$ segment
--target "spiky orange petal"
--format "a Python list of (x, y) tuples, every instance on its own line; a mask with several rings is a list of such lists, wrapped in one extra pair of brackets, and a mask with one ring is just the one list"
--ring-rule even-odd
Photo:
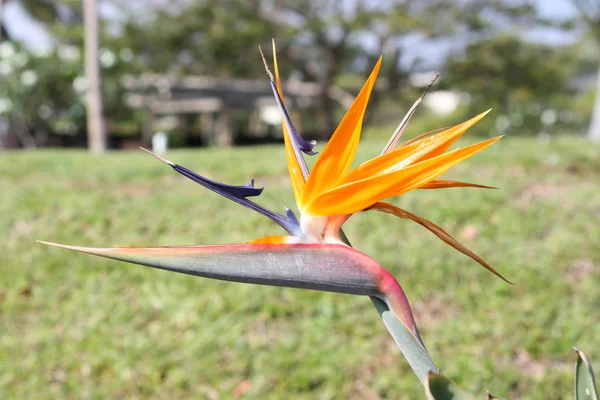
[[(421, 156), (416, 162), (420, 161), (443, 154), (446, 150), (462, 136), (465, 132), (479, 121), (491, 111), (491, 109), (483, 112), (467, 121), (452, 127), (438, 134), (441, 138), (442, 144), (434, 147), (431, 151)], [(429, 138), (425, 138), (421, 140), (426, 143)]]
[[(432, 180), (440, 176), (448, 170), (452, 166), (488, 147), (502, 138), (504, 136), (499, 136), (476, 144), (462, 148), (457, 149), (439, 156), (425, 160), (415, 165), (419, 165), (422, 163), (426, 163), (432, 160), (436, 160), (440, 159), (447, 154), (450, 155), (450, 162), (442, 165), (438, 163), (434, 162), (430, 169), (423, 174), (423, 176), (419, 176), (412, 180), (409, 184), (405, 183), (404, 189), (395, 195), (400, 195), (416, 189), (426, 184)], [(390, 197), (395, 192), (391, 191), (388, 191), (386, 197)]]
[[(285, 150), (287, 162), (295, 199), (298, 206), (300, 208), (306, 184), (306, 178), (303, 173), (298, 158), (303, 156), (296, 153), (291, 142), (290, 134), (282, 120), (282, 128), (284, 139)], [(283, 103), (284, 99), (278, 68), (275, 41), (273, 40), (272, 44), (275, 79), (277, 90)]]
[(442, 228), (434, 223), (389, 203), (383, 202), (378, 202), (364, 211), (375, 210), (391, 214), (404, 219), (409, 219), (423, 226), (430, 231), (443, 241), (457, 250), (471, 258), (487, 269), (491, 272), (505, 281), (512, 284), (512, 283), (505, 278), (495, 269), (478, 256), (456, 240)]
[(400, 145), (400, 147), (405, 146), (406, 146), (424, 138), (432, 135), (436, 133), (444, 131), (450, 128), (452, 126), (447, 126), (445, 127), (436, 129), (419, 135), (413, 138), (408, 140)]
[(467, 187), (487, 189), (498, 189), (495, 187), (489, 186), (459, 181), (449, 180), (434, 180), (418, 188), (420, 189), (441, 189), (448, 188)]
[(429, 137), (424, 138), (411, 144), (406, 146), (402, 146), (397, 149), (372, 159), (360, 165), (349, 173), (342, 181), (344, 183), (365, 179), (371, 176), (404, 168), (408, 166), (441, 154), (465, 132), (490, 111), (487, 111), (461, 124), (452, 127), (444, 131)]
[(315, 163), (307, 182), (302, 203), (304, 207), (309, 204), (314, 197), (333, 187), (346, 173), (352, 164), (360, 138), (362, 123), (367, 104), (381, 65), (381, 56), (363, 87)]
[(501, 138), (500, 136), (464, 148), (460, 148), (436, 157), (426, 160), (403, 169), (393, 171), (342, 184), (318, 196), (308, 205), (307, 212), (311, 215), (320, 216), (346, 215), (360, 211), (385, 198), (402, 194), (415, 189), (437, 178), (454, 165), (471, 156), (489, 146)]

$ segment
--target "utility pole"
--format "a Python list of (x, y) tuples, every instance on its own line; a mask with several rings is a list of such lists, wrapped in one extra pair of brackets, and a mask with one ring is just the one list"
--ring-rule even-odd
[(600, 142), (600, 65), (599, 65), (597, 78), (597, 85), (594, 106), (592, 113), (590, 124), (588, 130), (588, 138), (592, 141), (596, 142)]
[(0, 0), (0, 42), (2, 39), (2, 28), (3, 28), (2, 24), (3, 18), (2, 19), (3, 4), (3, 0)]
[(98, 52), (99, 45), (98, 34), (98, 20), (96, 0), (83, 0), (84, 28), (85, 73), (87, 84), (86, 102), (87, 124), (88, 148), (91, 153), (101, 153), (105, 151), (106, 147), (106, 142), (103, 117), (102, 106), (101, 83)]
[[(578, 11), (581, 19), (587, 26), (596, 43), (598, 49), (600, 49), (600, 0), (572, 0), (572, 3)], [(596, 142), (600, 142), (600, 62), (598, 68), (595, 97), (590, 123), (587, 135), (590, 140)]]

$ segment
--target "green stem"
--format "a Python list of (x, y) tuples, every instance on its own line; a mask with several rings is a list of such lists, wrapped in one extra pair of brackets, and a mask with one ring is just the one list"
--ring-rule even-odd
[[(370, 298), (374, 306), (397, 345), (413, 370), (423, 385), (426, 385), (426, 379), (430, 371), (439, 374), (439, 370), (433, 362), (430, 356), (425, 349), (417, 342), (412, 334), (408, 329), (396, 316), (389, 308), (385, 302), (378, 298), (371, 296)], [(342, 241), (352, 247), (351, 243), (343, 231), (344, 230), (340, 230), (340, 237)]]
[(427, 384), (425, 380), (430, 371), (436, 373), (440, 372), (425, 349), (416, 342), (413, 335), (388, 307), (385, 302), (375, 297), (370, 297), (373, 304), (383, 321), (386, 327), (411, 367), (423, 385)]

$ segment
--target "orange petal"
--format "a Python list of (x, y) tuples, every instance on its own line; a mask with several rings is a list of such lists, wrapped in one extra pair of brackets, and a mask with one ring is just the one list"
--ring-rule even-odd
[(333, 187), (347, 172), (353, 161), (360, 137), (363, 119), (367, 104), (381, 65), (381, 56), (371, 74), (353, 103), (315, 163), (307, 182), (302, 204), (308, 204), (316, 196)]
[(495, 269), (478, 256), (456, 240), (442, 228), (432, 222), (386, 202), (378, 202), (366, 210), (375, 210), (391, 214), (404, 219), (409, 219), (423, 226), (445, 242), (460, 252), (466, 255), (474, 260), (494, 274), (510, 284), (513, 284), (505, 278)]
[(406, 146), (424, 138), (428, 136), (430, 136), (436, 133), (446, 130), (450, 128), (450, 126), (446, 126), (448, 127), (439, 128), (419, 135), (413, 138), (408, 140), (401, 145), (402, 146)]
[(421, 189), (440, 189), (447, 188), (464, 187), (468, 187), (488, 189), (498, 189), (495, 187), (489, 186), (459, 181), (449, 180), (433, 180), (426, 184), (418, 188)]
[(398, 170), (436, 156), (441, 154), (467, 130), (483, 117), (489, 110), (463, 123), (448, 129), (435, 135), (425, 138), (382, 155), (360, 165), (349, 173), (342, 181), (344, 183), (364, 179), (374, 175), (390, 172), (394, 170)]
[(277, 58), (275, 41), (273, 38), (272, 43), (273, 60), (274, 64), (275, 80), (277, 88), (283, 103), (284, 102), (284, 98), (280, 80), (280, 75), (279, 75)]
[(437, 178), (454, 165), (489, 146), (501, 138), (500, 136), (477, 144), (458, 149), (410, 166), (406, 168), (389, 172), (340, 185), (318, 196), (309, 204), (307, 211), (313, 216), (327, 216), (351, 214), (362, 210), (385, 198), (402, 194), (415, 189)]
[[(301, 210), (301, 202), (306, 184), (306, 178), (301, 167), (298, 157), (302, 157), (302, 155), (298, 155), (294, 150), (289, 133), (285, 125), (282, 120), (282, 128), (284, 139), (286, 157), (288, 166), (288, 170), (292, 184), (295, 199), (298, 206)], [(272, 44), (273, 52), (273, 57), (275, 77), (276, 86), (283, 103), (284, 99), (281, 84), (276, 53), (275, 41), (273, 40)]]
[(247, 244), (289, 244), (293, 242), (289, 239), (294, 239), (293, 237), (289, 236), (266, 236), (247, 242)]
[[(416, 162), (418, 162), (442, 154), (457, 140), (470, 128), (474, 125), (491, 111), (490, 109), (458, 125), (452, 127), (436, 135), (441, 142), (441, 144), (435, 147), (429, 152), (420, 157)], [(416, 143), (426, 143), (430, 138), (424, 138)]]
[[(452, 166), (488, 147), (502, 138), (504, 136), (499, 136), (476, 144), (454, 150), (436, 157), (427, 159), (415, 165), (428, 164), (431, 162), (430, 168), (420, 176), (418, 176), (409, 183), (405, 183), (404, 189), (396, 195), (399, 195), (418, 188), (424, 185), (443, 174)], [(447, 155), (449, 155), (449, 162), (443, 162), (442, 159)], [(386, 197), (391, 196), (392, 191), (388, 191)]]

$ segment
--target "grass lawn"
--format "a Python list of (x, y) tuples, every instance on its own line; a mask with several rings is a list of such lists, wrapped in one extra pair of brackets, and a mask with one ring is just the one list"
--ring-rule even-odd
[[(283, 231), (272, 222), (198, 186), (142, 152), (122, 152), (93, 157), (79, 150), (0, 153), (0, 236), (0, 399), (63, 398), (187, 398), (226, 399), (235, 397), (269, 399), (390, 398), (424, 398), (419, 383), (386, 330), (368, 298), (213, 281), (78, 254), (33, 243), (34, 239), (89, 246), (203, 244), (242, 242)], [(582, 139), (561, 139), (542, 144), (533, 139), (507, 138), (455, 168), (444, 177), (498, 186), (499, 190), (455, 189), (413, 192), (394, 200), (399, 206), (438, 223), (518, 285), (509, 286), (417, 224), (374, 212), (352, 217), (345, 230), (356, 248), (372, 256), (395, 275), (410, 299), (425, 343), (442, 372), (465, 388), (482, 395), (486, 389), (505, 398), (558, 399), (572, 397), (574, 344), (583, 350), (600, 367), (600, 148)], [(225, 150), (172, 151), (167, 158), (214, 179), (236, 184), (248, 183), (250, 176), (267, 188), (258, 201), (278, 211), (294, 204), (281, 146), (270, 146)], [(383, 142), (373, 141), (361, 144), (358, 160), (377, 154)]]

